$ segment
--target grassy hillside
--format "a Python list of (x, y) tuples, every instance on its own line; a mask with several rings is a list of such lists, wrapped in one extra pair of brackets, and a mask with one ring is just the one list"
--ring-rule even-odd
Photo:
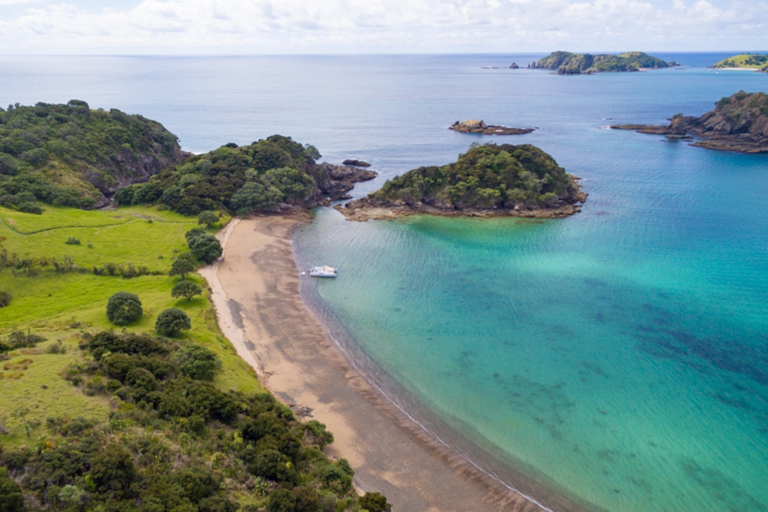
[[(171, 297), (171, 290), (182, 278), (167, 276), (174, 258), (187, 251), (185, 232), (198, 227), (197, 219), (143, 206), (110, 211), (86, 211), (63, 207), (47, 207), (41, 216), (0, 207), (0, 295), (6, 300), (0, 308), (0, 509), (4, 512), (97, 510), (105, 512), (146, 511), (202, 512), (334, 510), (381, 512), (389, 508), (384, 497), (376, 493), (359, 497), (352, 487), (353, 470), (345, 460), (329, 461), (322, 448), (334, 438), (319, 421), (301, 422), (262, 388), (256, 376), (219, 331), (207, 291), (191, 299)], [(111, 324), (106, 313), (107, 301), (116, 291), (134, 292), (141, 300), (143, 313), (138, 320), (121, 328)], [(172, 307), (182, 310), (191, 319), (191, 328), (170, 339), (155, 334), (155, 322), (162, 311)], [(204, 280), (194, 272), (185, 278), (204, 287)], [(93, 270), (111, 266), (115, 275)]]
[(752, 54), (739, 54), (720, 61), (713, 65), (712, 68), (720, 69), (725, 68), (744, 68), (768, 71), (768, 55)]
[(137, 115), (128, 115), (116, 109), (108, 111), (90, 109), (87, 103), (73, 99), (67, 105), (39, 103), (34, 106), (10, 105), (7, 110), (0, 109), (0, 205), (30, 211), (35, 202), (86, 208), (105, 203), (105, 198), (122, 186), (143, 181), (164, 168), (180, 162), (183, 157), (175, 136), (158, 123)]

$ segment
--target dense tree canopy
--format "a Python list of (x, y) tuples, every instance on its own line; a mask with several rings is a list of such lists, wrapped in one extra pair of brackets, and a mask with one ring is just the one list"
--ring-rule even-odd
[(281, 203), (304, 206), (315, 201), (320, 194), (319, 186), (329, 183), (328, 169), (315, 164), (315, 159), (320, 156), (315, 147), (302, 145), (286, 137), (275, 135), (241, 148), (231, 143), (205, 154), (192, 157), (180, 164), (162, 171), (147, 183), (134, 185), (120, 190), (114, 197), (121, 204), (161, 203), (178, 212), (189, 215), (197, 215), (204, 211), (222, 209), (241, 215), (257, 212), (273, 212)]
[[(183, 157), (175, 136), (158, 123), (137, 115), (128, 115), (116, 109), (108, 111), (90, 109), (87, 103), (73, 99), (67, 105), (38, 103), (34, 106), (9, 106), (8, 110), (0, 109), (0, 204), (29, 209), (34, 201), (80, 207), (90, 207), (104, 201), (105, 194), (109, 195), (122, 185), (143, 181), (163, 168), (180, 162)], [(31, 200), (22, 193), (31, 194)]]

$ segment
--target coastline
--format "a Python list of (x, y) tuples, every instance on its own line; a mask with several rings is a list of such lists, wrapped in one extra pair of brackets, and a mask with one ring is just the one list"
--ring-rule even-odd
[[(335, 441), (327, 450), (330, 456), (347, 458), (356, 472), (355, 484), (361, 492), (378, 491), (386, 495), (396, 511), (462, 511), (466, 510), (533, 511), (549, 510), (522, 494), (502, 485), (501, 481), (486, 473), (452, 450), (391, 401), (347, 362), (328, 332), (301, 298), (291, 235), (293, 228), (310, 220), (307, 214), (289, 217), (257, 217), (243, 220), (235, 219), (218, 235), (224, 247), (224, 259), (199, 271), (209, 283), (220, 327), (240, 355), (255, 369), (263, 385), (301, 417), (322, 421), (334, 435)], [(584, 510), (562, 496), (546, 493), (558, 510)]]

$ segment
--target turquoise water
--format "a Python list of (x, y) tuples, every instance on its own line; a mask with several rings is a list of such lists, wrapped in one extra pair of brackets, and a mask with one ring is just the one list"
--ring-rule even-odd
[(489, 123), (540, 128), (531, 134), (503, 141), (538, 144), (570, 172), (581, 176), (589, 197), (580, 215), (549, 221), (465, 220), (416, 217), (396, 221), (351, 223), (329, 208), (318, 211), (315, 221), (294, 234), (301, 263), (325, 263), (340, 267), (339, 279), (305, 283), (307, 299), (334, 325), (339, 338), (370, 357), (357, 360), (396, 400), (461, 453), (546, 504), (549, 498), (540, 488), (510, 479), (502, 464), (595, 508), (616, 511), (768, 511), (768, 392), (768, 156), (714, 152), (635, 133), (605, 130), (613, 122), (661, 123), (676, 112), (697, 115), (711, 109), (715, 100), (740, 90), (768, 90), (768, 75), (738, 72), (718, 73), (703, 68), (723, 55), (665, 55), (689, 66), (683, 70), (563, 78), (541, 71), (480, 69), (533, 61), (538, 55), (183, 58), (0, 58), (0, 104), (84, 99), (94, 107), (117, 108), (158, 120), (178, 135), (184, 148), (204, 152), (230, 141), (242, 144), (278, 132), (317, 146), (329, 162), (351, 157), (372, 161), (381, 177), (356, 189), (357, 196), (380, 187), (385, 179), (418, 166), (451, 162), (472, 143), (499, 140), (453, 133), (445, 128), (457, 119), (482, 118)]

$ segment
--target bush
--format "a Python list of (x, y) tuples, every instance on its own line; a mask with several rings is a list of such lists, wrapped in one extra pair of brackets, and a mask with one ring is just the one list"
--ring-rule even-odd
[(215, 212), (209, 210), (201, 211), (198, 217), (198, 224), (204, 224), (209, 227), (213, 224), (215, 224), (219, 219)]
[(0, 291), (0, 308), (5, 307), (6, 307), (10, 304), (12, 300), (12, 296), (9, 292), (5, 291)]
[(296, 496), (290, 490), (284, 489), (277, 489), (269, 495), (267, 502), (267, 512), (294, 512), (296, 504)]
[(386, 497), (377, 492), (372, 493), (366, 493), (359, 501), (360, 507), (369, 511), (370, 512), (387, 512), (391, 510), (391, 506), (387, 501)]
[(79, 239), (73, 237), (69, 237), (65, 243), (69, 245), (80, 245), (80, 243), (81, 243)]
[(21, 212), (39, 215), (43, 213), (43, 208), (35, 202), (23, 202), (18, 205), (17, 210)]
[(0, 509), (4, 512), (21, 512), (25, 510), (24, 499), (20, 488), (18, 484), (8, 477), (6, 468), (0, 468)]
[(215, 354), (206, 348), (199, 345), (189, 344), (183, 346), (172, 355), (172, 362), (176, 364), (182, 373), (193, 379), (210, 381), (221, 364)]
[(109, 299), (106, 312), (109, 319), (113, 324), (120, 326), (129, 324), (141, 318), (143, 312), (141, 302), (138, 296), (129, 292), (122, 291), (114, 293)]
[(186, 313), (177, 308), (171, 308), (161, 312), (158, 316), (155, 327), (157, 332), (162, 335), (172, 337), (178, 335), (181, 330), (187, 330), (191, 328), (191, 322)]

